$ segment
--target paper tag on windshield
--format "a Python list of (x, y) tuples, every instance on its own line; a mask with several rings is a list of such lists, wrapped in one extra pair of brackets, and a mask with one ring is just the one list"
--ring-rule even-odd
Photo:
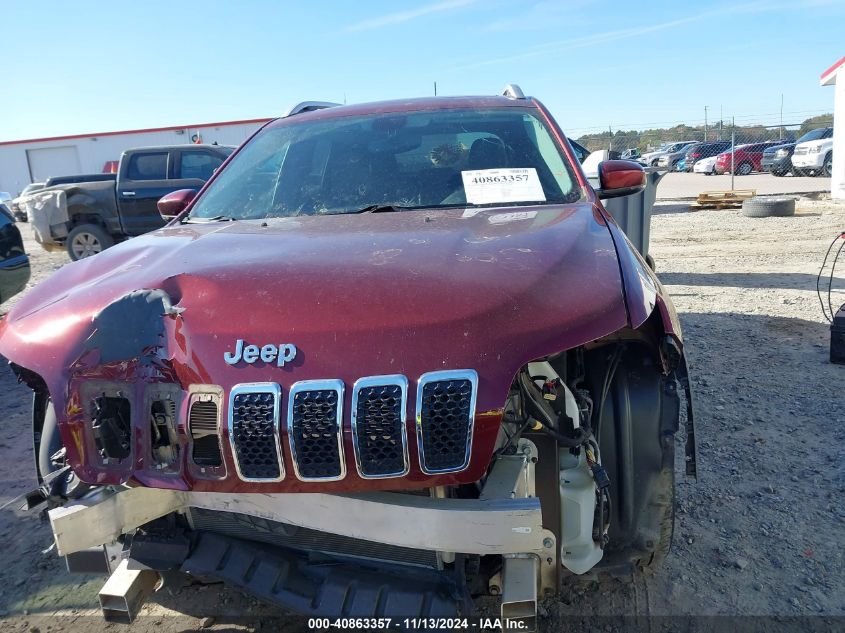
[(535, 168), (504, 168), (482, 170), (462, 171), (462, 177), (467, 203), (478, 204), (521, 202), (541, 202), (546, 200), (544, 193)]

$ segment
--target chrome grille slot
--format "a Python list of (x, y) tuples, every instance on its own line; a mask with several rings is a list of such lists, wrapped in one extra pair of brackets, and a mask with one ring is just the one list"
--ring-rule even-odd
[(189, 410), (189, 428), (192, 438), (191, 457), (193, 462), (199, 466), (218, 467), (222, 465), (222, 455), (220, 447), (218, 425), (218, 403), (212, 394), (195, 394)]
[(403, 375), (364, 377), (354, 384), (352, 403), (352, 430), (357, 469), (362, 478), (383, 478), (403, 476), (409, 471), (407, 448), (406, 416), (408, 381)]
[(471, 448), (478, 379), (476, 371), (470, 370), (432, 372), (423, 375), (418, 382), (416, 423), (420, 464), (424, 473), (431, 474), (462, 471), (468, 466)]
[(229, 437), (238, 474), (243, 481), (281, 481), (284, 477), (284, 469), (279, 439), (279, 418), (281, 391), (279, 385), (272, 383), (255, 383), (235, 386), (230, 393), (229, 402)]
[(341, 380), (315, 380), (295, 383), (291, 388), (288, 401), (287, 429), (296, 476), (303, 481), (329, 481), (342, 479), (346, 473), (345, 461), (343, 457), (342, 436), (343, 401), (344, 386)]

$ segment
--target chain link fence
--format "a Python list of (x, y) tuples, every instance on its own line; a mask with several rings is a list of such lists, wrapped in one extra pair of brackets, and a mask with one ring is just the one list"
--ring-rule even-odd
[(830, 176), (832, 156), (832, 115), (823, 114), (806, 119), (800, 123), (770, 125), (737, 123), (735, 119), (679, 125), (669, 128), (625, 131), (608, 129), (572, 135), (576, 141), (591, 151), (608, 150), (611, 158), (624, 158), (638, 161), (648, 167), (707, 175), (718, 174), (732, 174), (738, 176), (765, 172), (777, 177), (791, 176)]

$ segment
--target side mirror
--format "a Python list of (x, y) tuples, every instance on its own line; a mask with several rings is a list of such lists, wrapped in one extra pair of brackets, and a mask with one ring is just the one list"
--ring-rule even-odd
[(182, 189), (169, 193), (158, 200), (157, 207), (162, 218), (166, 221), (170, 221), (180, 214), (191, 202), (195, 197), (197, 193), (197, 189)]
[(646, 175), (642, 166), (632, 161), (624, 160), (607, 160), (601, 162), (598, 167), (598, 176), (600, 188), (596, 192), (600, 199), (614, 198), (638, 193), (644, 189), (646, 182)]

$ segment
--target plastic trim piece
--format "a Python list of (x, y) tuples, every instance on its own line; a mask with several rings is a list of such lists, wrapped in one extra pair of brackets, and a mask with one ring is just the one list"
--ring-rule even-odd
[[(353, 388), (351, 416), (352, 435), (355, 454), (356, 469), (360, 477), (364, 479), (382, 479), (406, 476), (410, 470), (410, 464), (408, 451), (407, 428), (407, 411), (408, 379), (402, 375), (381, 375), (361, 378), (355, 382)], [(357, 410), (360, 390), (367, 387), (380, 387), (382, 386), (399, 386), (401, 390), (400, 414), (401, 418), (401, 438), (403, 454), (403, 470), (397, 472), (384, 474), (374, 475), (364, 473), (362, 468), (357, 428), (358, 420)]]
[[(294, 471), (297, 478), (301, 481), (336, 481), (344, 479), (346, 475), (346, 462), (344, 453), (343, 440), (344, 382), (335, 378), (334, 380), (310, 380), (297, 382), (291, 386), (288, 396), (288, 402), (286, 426)], [(337, 395), (336, 424), (337, 428), (337, 447), (340, 471), (339, 475), (332, 477), (306, 477), (301, 475), (299, 468), (292, 424), (293, 418), (295, 397), (297, 393), (309, 391), (335, 391)]]
[[(276, 383), (245, 383), (234, 386), (228, 396), (228, 425), (227, 429), (232, 457), (238, 476), (242, 481), (255, 482), (278, 482), (284, 480), (285, 476), (284, 462), (280, 439), (280, 406), (282, 394), (281, 387)], [(235, 445), (233, 422), (235, 397), (240, 394), (252, 394), (255, 393), (272, 393), (274, 397), (273, 416), (274, 438), (279, 468), (279, 478), (253, 478), (247, 477), (242, 473)]]
[(317, 101), (305, 101), (296, 104), (287, 110), (282, 116), (284, 118), (307, 112), (339, 106), (343, 104), (331, 102)]
[[(474, 370), (447, 370), (424, 373), (418, 380), (416, 398), (416, 413), (415, 422), (418, 448), (418, 455), (422, 472), (426, 474), (456, 473), (464, 470), (469, 466), (473, 437), (478, 381), (478, 373)], [(437, 469), (430, 469), (426, 467), (423, 439), (422, 418), (422, 403), (424, 388), (428, 383), (446, 381), (450, 380), (468, 380), (471, 385), (471, 391), (468, 426), (469, 426), (464, 459), (461, 465), (453, 468)]]
[(525, 95), (519, 85), (515, 84), (507, 84), (503, 90), (502, 95), (511, 99), (525, 99)]

